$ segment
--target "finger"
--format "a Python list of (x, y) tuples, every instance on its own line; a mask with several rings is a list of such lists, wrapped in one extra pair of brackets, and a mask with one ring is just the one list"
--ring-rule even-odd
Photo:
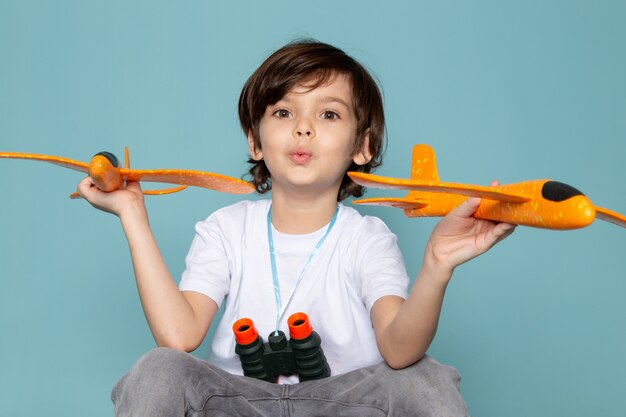
[(85, 198), (85, 196), (89, 191), (91, 188), (95, 186), (93, 180), (89, 175), (82, 180), (78, 183), (76, 190), (79, 195), (83, 198)]
[(449, 214), (467, 218), (472, 216), (480, 204), (482, 199), (475, 197), (469, 197), (462, 203), (458, 206), (453, 209)]
[(491, 182), (491, 186), (497, 186), (499, 185), (499, 181), (498, 180), (494, 180)]
[(514, 232), (517, 226), (512, 224), (504, 223), (500, 223), (494, 228), (493, 233), (494, 241), (492, 245), (495, 245), (509, 236)]

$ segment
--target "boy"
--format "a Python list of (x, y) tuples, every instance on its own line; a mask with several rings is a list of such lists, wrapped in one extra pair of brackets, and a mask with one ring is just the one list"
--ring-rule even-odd
[[(471, 217), (480, 200), (470, 198), (437, 225), (427, 244), (422, 267), (411, 292), (407, 297), (408, 276), (393, 234), (376, 218), (364, 217), (339, 202), (351, 195), (362, 196), (363, 189), (346, 176), (348, 170), (368, 171), (381, 164), (384, 124), (382, 100), (376, 83), (362, 66), (336, 47), (313, 41), (291, 43), (272, 54), (245, 83), (239, 102), (240, 120), (248, 141), (253, 182), (260, 193), (272, 191), (271, 200), (245, 201), (220, 210), (198, 224), (179, 289), (169, 274), (152, 235), (139, 184), (131, 183), (123, 190), (105, 194), (93, 187), (88, 177), (79, 184), (78, 191), (94, 206), (119, 216), (130, 247), (141, 303), (157, 345), (173, 349), (157, 349), (144, 356), (118, 383), (112, 394), (118, 416), (314, 416), (431, 416), (466, 415), (465, 405), (458, 391), (458, 375), (455, 370), (437, 363), (424, 355), (435, 334), (445, 289), (455, 267), (482, 253), (514, 231), (512, 226), (476, 220)], [(331, 378), (296, 384), (297, 377), (281, 378), (282, 385), (243, 377), (231, 328), (236, 319), (250, 316), (262, 337), (277, 329), (286, 331), (286, 318), (296, 311), (306, 312), (319, 335), (331, 370)], [(215, 334), (208, 364), (186, 353), (198, 348), (221, 304), (225, 312)]]

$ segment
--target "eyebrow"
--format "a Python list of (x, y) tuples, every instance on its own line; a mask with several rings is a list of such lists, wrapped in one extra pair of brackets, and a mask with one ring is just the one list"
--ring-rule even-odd
[(328, 97), (323, 97), (321, 101), (324, 103), (338, 103), (344, 106), (348, 109), (351, 109), (351, 107), (347, 102), (340, 98), (339, 97), (327, 96)]
[[(351, 107), (346, 101), (341, 98), (333, 96), (324, 96), (319, 99), (319, 102), (326, 104), (335, 103), (337, 103), (345, 107), (350, 111)], [(276, 104), (282, 102), (287, 102), (287, 103), (291, 102), (291, 99), (286, 95), (280, 99)]]

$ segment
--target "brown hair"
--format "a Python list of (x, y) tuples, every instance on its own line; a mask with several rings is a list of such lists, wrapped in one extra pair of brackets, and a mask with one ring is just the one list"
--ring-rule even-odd
[[(384, 145), (384, 113), (381, 94), (377, 84), (367, 70), (358, 62), (336, 47), (313, 40), (299, 40), (286, 45), (269, 56), (245, 83), (240, 96), (238, 109), (241, 126), (245, 134), (252, 134), (255, 148), (261, 149), (259, 129), (260, 121), (268, 106), (275, 104), (298, 83), (305, 82), (313, 89), (325, 84), (336, 73), (347, 74), (351, 79), (353, 110), (357, 119), (357, 130), (353, 153), (356, 154), (362, 147), (365, 136), (369, 131), (369, 151), (372, 157), (370, 161), (362, 166), (352, 162), (347, 171), (368, 172), (381, 165)], [(248, 160), (252, 166), (249, 171), (257, 191), (261, 194), (271, 190), (271, 175), (264, 161)], [(364, 192), (364, 187), (356, 184), (345, 173), (338, 196), (339, 201), (351, 196), (360, 197)]]

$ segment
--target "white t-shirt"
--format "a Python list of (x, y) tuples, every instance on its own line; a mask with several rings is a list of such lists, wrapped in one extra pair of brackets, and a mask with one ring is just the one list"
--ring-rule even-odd
[[(313, 233), (302, 235), (288, 235), (272, 230), (282, 303), (287, 303), (289, 295), (293, 294), (285, 311), (279, 322), (279, 329), (288, 334), (287, 317), (296, 312), (306, 313), (313, 328), (321, 337), (323, 349), (333, 376), (381, 362), (382, 358), (377, 347), (369, 311), (375, 301), (384, 296), (394, 295), (406, 298), (409, 281), (402, 256), (396, 242), (396, 237), (379, 218), (359, 214), (356, 210), (339, 204), (337, 220), (321, 247), (310, 261), (301, 281), (293, 291), (303, 266), (319, 240), (326, 232), (327, 226)], [(234, 374), (242, 374), (241, 364), (235, 352), (235, 343), (232, 326), (235, 321), (244, 317), (251, 318), (259, 334), (266, 342), (269, 334), (275, 330), (277, 309), (273, 283), (267, 229), (267, 215), (270, 205), (270, 200), (244, 201), (219, 210), (196, 225), (196, 234), (186, 259), (187, 265), (179, 285), (180, 291), (194, 291), (207, 295), (219, 305), (225, 303), (223, 316), (215, 332), (208, 360), (212, 363)], [(296, 378), (280, 382), (298, 382)]]

